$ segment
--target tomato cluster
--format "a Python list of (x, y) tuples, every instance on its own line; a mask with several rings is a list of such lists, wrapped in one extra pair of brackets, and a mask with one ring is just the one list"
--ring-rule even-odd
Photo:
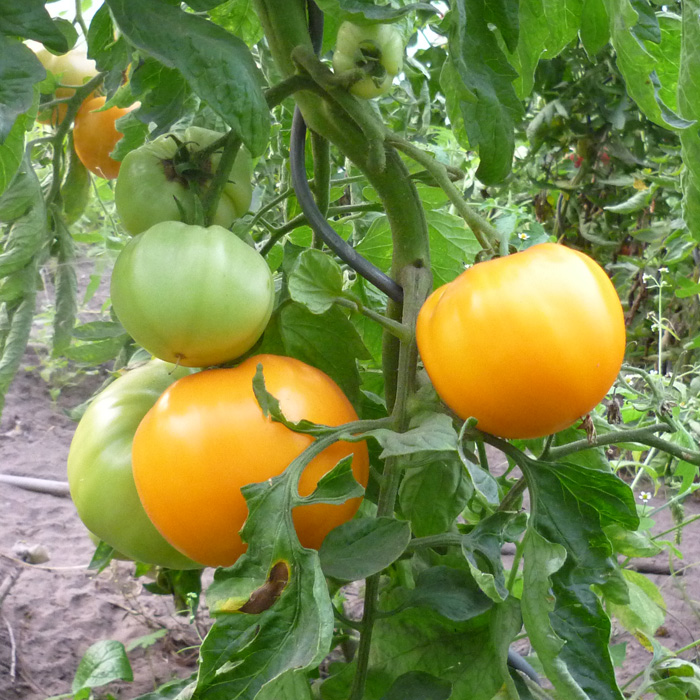
[[(117, 180), (116, 195), (118, 213), (133, 237), (119, 255), (112, 274), (111, 297), (116, 316), (135, 340), (158, 359), (121, 377), (95, 399), (78, 426), (68, 459), (69, 482), (76, 507), (88, 530), (128, 557), (170, 568), (230, 565), (247, 549), (238, 534), (248, 514), (241, 487), (277, 476), (311, 443), (312, 437), (294, 432), (265, 416), (254, 395), (252, 382), (258, 365), (262, 365), (266, 385), (290, 420), (303, 419), (334, 426), (358, 419), (353, 407), (333, 380), (321, 371), (292, 358), (269, 355), (250, 357), (233, 368), (192, 371), (239, 360), (259, 339), (269, 321), (275, 297), (272, 274), (262, 255), (222, 225), (199, 226), (177, 220), (194, 212), (199, 189), (220, 162), (216, 152), (197, 158), (201, 151), (215, 145), (222, 135), (193, 127), (182, 134), (160, 138), (126, 155)], [(341, 505), (317, 504), (296, 507), (292, 515), (302, 545), (318, 548), (328, 531), (355, 515), (360, 499), (352, 499)], [(353, 455), (352, 468), (358, 482), (368, 483), (368, 455), (366, 445), (339, 442), (326, 449), (309, 464), (301, 476), (300, 495), (310, 495), (320, 478), (346, 456)], [(251, 197), (251, 157), (242, 150), (213, 219), (227, 225), (248, 210)]]

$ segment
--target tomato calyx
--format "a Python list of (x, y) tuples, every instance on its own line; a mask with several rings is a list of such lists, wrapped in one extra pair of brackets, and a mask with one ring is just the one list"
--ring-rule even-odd
[(174, 134), (168, 134), (168, 138), (172, 139), (177, 144), (177, 150), (171, 158), (162, 158), (160, 161), (166, 180), (170, 182), (176, 182), (185, 187), (192, 188), (196, 191), (201, 187), (206, 186), (213, 176), (211, 157), (207, 156), (203, 158), (201, 152), (190, 150), (189, 145), (198, 146), (194, 141), (182, 141)]
[(355, 54), (355, 64), (357, 68), (361, 70), (368, 76), (374, 79), (376, 84), (380, 85), (387, 75), (387, 71), (382, 62), (382, 48), (374, 41), (370, 39), (361, 42)]

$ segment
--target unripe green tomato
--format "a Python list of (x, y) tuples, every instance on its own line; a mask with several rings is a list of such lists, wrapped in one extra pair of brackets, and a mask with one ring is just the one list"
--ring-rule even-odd
[[(178, 174), (174, 160), (179, 145), (171, 135), (164, 135), (128, 153), (122, 161), (115, 189), (115, 205), (124, 228), (128, 233), (135, 235), (148, 229), (158, 223), (166, 221), (183, 221), (180, 206), (187, 220), (193, 220), (195, 209), (195, 194), (186, 179)], [(252, 181), (253, 167), (251, 154), (241, 145), (223, 190), (211, 223), (227, 228), (238, 218), (248, 212), (252, 198)], [(221, 138), (224, 134), (198, 127), (190, 127), (184, 131), (174, 134), (179, 141), (186, 144), (190, 153), (202, 150)], [(217, 168), (222, 154), (216, 152), (203, 164), (204, 170), (199, 186), (205, 187)]]
[(219, 226), (202, 227), (171, 221), (158, 224), (132, 239), (118, 256), (112, 275), (111, 298), (115, 313), (124, 327), (137, 342), (160, 359), (190, 367), (202, 367), (216, 365), (239, 357), (252, 347), (262, 334), (270, 318), (274, 300), (274, 286), (271, 272), (264, 258), (230, 231)]
[(358, 98), (369, 99), (386, 94), (390, 89), (394, 78), (402, 68), (404, 48), (403, 37), (394, 25), (387, 24), (359, 25), (346, 20), (340, 25), (332, 61), (335, 74), (358, 69), (365, 71), (367, 76), (352, 84), (349, 91)]
[(140, 422), (168, 386), (178, 379), (190, 373), (190, 370), (154, 360), (121, 376), (95, 397), (83, 416), (75, 432), (69, 452), (67, 470), (71, 495), (79, 516), (90, 532), (122, 554), (134, 560), (175, 569), (201, 568), (173, 547), (161, 536), (144, 511), (133, 480), (131, 456), (133, 437)]

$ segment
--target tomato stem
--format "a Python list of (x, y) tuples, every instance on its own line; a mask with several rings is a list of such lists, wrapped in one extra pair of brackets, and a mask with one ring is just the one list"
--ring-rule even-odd
[(425, 168), (447, 195), (452, 203), (474, 234), (483, 249), (488, 251), (494, 249), (495, 244), (499, 239), (498, 231), (484, 218), (473, 209), (465, 200), (463, 195), (453, 183), (446, 166), (436, 160), (433, 156), (393, 133), (388, 132), (387, 140), (398, 149), (405, 153)]
[(216, 212), (220, 197), (228, 181), (228, 178), (241, 145), (242, 141), (238, 135), (232, 131), (229, 131), (226, 139), (221, 157), (214, 175), (202, 198), (202, 204), (204, 211), (206, 224), (209, 225)]

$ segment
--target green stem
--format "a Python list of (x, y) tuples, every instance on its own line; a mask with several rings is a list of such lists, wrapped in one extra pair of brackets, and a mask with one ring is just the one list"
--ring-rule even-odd
[(555, 461), (570, 454), (609, 444), (631, 442), (646, 445), (660, 450), (692, 464), (700, 466), (700, 453), (674, 444), (655, 435), (658, 432), (671, 432), (672, 428), (663, 422), (643, 428), (631, 430), (615, 431), (598, 436), (590, 440), (584, 439), (553, 448), (549, 451), (549, 459)]
[(310, 90), (318, 93), (322, 92), (315, 82), (307, 75), (299, 74), (295, 74), (264, 91), (265, 98), (268, 105), (271, 109), (278, 105), (298, 91), (303, 90)]
[(104, 80), (106, 73), (99, 73), (85, 84), (76, 88), (75, 92), (66, 103), (67, 107), (65, 116), (58, 126), (55, 133), (51, 138), (53, 151), (52, 164), (52, 178), (51, 187), (46, 198), (47, 207), (54, 202), (60, 191), (61, 179), (61, 169), (63, 157), (63, 142), (78, 111), (83, 102)]
[(520, 562), (522, 559), (524, 546), (522, 541), (519, 541), (516, 545), (516, 550), (510, 573), (506, 586), (508, 591), (512, 593), (513, 587), (518, 573)]
[(82, 0), (75, 0), (74, 6), (75, 10), (75, 18), (74, 22), (80, 26), (83, 36), (87, 38), (88, 34), (88, 28), (84, 20), (82, 12)]
[(682, 528), (700, 519), (700, 515), (696, 515), (681, 523), (659, 533), (654, 535), (651, 539), (655, 540)]
[(454, 206), (472, 231), (484, 250), (493, 250), (499, 238), (497, 230), (468, 204), (461, 193), (451, 180), (447, 168), (428, 153), (417, 147), (401, 137), (390, 132), (387, 136), (387, 141), (406, 154), (425, 168), (433, 177), (437, 183), (447, 195)]
[[(349, 700), (362, 700), (364, 695), (373, 627), (377, 613), (377, 601), (380, 578), (380, 573), (366, 579), (363, 621), (363, 631), (358, 648), (357, 665)], [(406, 430), (408, 426), (407, 404), (413, 389), (417, 359), (417, 350), (414, 342), (400, 344), (398, 380), (396, 398), (392, 413), (395, 430), (400, 431)], [(414, 328), (417, 315), (430, 286), (431, 280), (430, 274), (426, 269), (409, 267), (404, 270), (404, 275), (401, 280), (404, 291), (404, 313), (403, 324), (410, 328)], [(377, 517), (393, 516), (401, 474), (399, 457), (389, 457), (385, 462), (378, 500)]]
[(363, 315), (380, 324), (384, 329), (402, 342), (409, 343), (413, 340), (414, 336), (412, 329), (402, 323), (398, 322), (362, 305), (359, 300), (342, 298), (336, 298), (334, 303), (343, 306)]
[(222, 154), (214, 176), (208, 186), (202, 198), (202, 206), (204, 210), (206, 224), (209, 225), (213, 218), (217, 208), (221, 194), (228, 181), (229, 176), (235, 160), (242, 143), (242, 141), (235, 132), (230, 131), (227, 135)]

